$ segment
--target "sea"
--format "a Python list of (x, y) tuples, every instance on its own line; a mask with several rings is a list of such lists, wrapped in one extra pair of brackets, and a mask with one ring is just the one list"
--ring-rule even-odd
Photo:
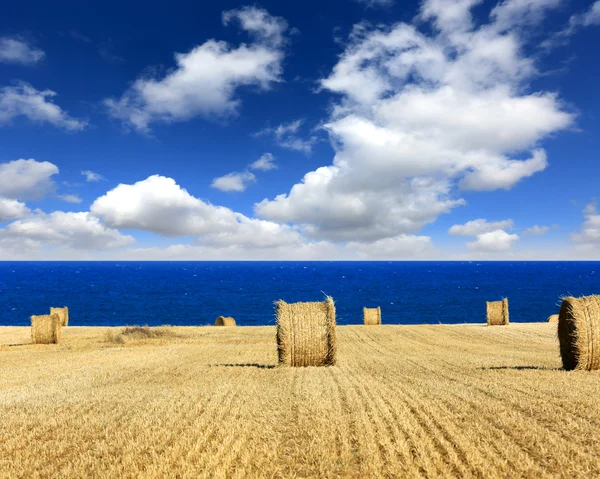
[(47, 314), (50, 307), (68, 306), (71, 326), (170, 325), (210, 325), (220, 315), (234, 317), (239, 326), (275, 325), (274, 302), (321, 301), (327, 294), (335, 299), (337, 324), (362, 324), (363, 307), (381, 307), (383, 324), (430, 324), (485, 323), (487, 302), (509, 297), (510, 322), (544, 322), (549, 315), (557, 313), (563, 296), (576, 296), (600, 293), (600, 262), (279, 262), (0, 262), (0, 325), (29, 325), (31, 315)]

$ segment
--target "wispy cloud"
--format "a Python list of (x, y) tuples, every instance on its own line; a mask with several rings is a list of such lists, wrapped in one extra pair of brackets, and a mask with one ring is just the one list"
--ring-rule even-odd
[(34, 65), (39, 62), (45, 57), (45, 52), (32, 46), (22, 39), (18, 37), (0, 37), (0, 62), (7, 63), (15, 63), (29, 66)]
[(85, 176), (86, 180), (86, 182), (96, 182), (101, 181), (106, 179), (100, 174), (90, 170), (83, 170), (82, 172), (81, 170), (81, 175)]

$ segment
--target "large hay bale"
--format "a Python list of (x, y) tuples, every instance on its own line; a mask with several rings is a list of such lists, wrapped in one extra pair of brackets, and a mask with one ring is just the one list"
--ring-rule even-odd
[(554, 314), (550, 316), (549, 316), (547, 320), (547, 322), (552, 323), (558, 323), (559, 314)]
[(381, 307), (373, 308), (368, 308), (364, 307), (363, 310), (364, 321), (364, 325), (381, 325)]
[(280, 300), (276, 304), (277, 340), (279, 365), (298, 367), (305, 366), (325, 366), (334, 365), (336, 361), (336, 340), (335, 329), (336, 325), (334, 301), (328, 296), (324, 302), (302, 302), (290, 304)]
[(558, 323), (558, 335), (560, 347), (560, 352), (564, 369), (593, 370), (600, 369), (600, 294), (578, 298), (570, 297), (564, 298), (560, 309)]
[(486, 302), (487, 310), (487, 325), (509, 325), (509, 318), (508, 299), (504, 298), (502, 301)]
[(57, 314), (52, 314), (50, 315), (38, 315), (31, 316), (31, 336), (33, 344), (58, 344), (61, 339), (61, 317)]
[(214, 324), (216, 326), (236, 326), (236, 323), (233, 317), (229, 317), (219, 316), (216, 320)]
[(69, 316), (68, 307), (64, 306), (66, 307), (58, 308), (50, 307), (50, 314), (58, 314), (61, 320), (61, 325), (64, 326), (68, 326), (69, 320)]

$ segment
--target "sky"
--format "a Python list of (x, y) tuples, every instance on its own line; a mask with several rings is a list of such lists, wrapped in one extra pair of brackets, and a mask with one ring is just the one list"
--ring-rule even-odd
[(9, 2), (0, 17), (0, 260), (571, 260), (600, 258), (600, 213), (597, 208), (600, 140), (600, 61), (600, 0), (421, 0), (328, 0), (240, 2), (125, 2)]

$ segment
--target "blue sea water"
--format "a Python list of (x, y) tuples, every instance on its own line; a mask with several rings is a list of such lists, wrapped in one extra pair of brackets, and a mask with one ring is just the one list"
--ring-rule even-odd
[(288, 302), (322, 300), (325, 293), (335, 299), (338, 324), (362, 324), (362, 307), (381, 306), (383, 322), (390, 324), (485, 322), (485, 302), (509, 297), (511, 322), (545, 321), (549, 315), (557, 312), (561, 296), (600, 293), (600, 262), (0, 262), (0, 325), (28, 325), (31, 314), (47, 314), (49, 306), (69, 306), (71, 325), (211, 325), (218, 315), (233, 316), (239, 325), (274, 325), (274, 301), (282, 299)]

